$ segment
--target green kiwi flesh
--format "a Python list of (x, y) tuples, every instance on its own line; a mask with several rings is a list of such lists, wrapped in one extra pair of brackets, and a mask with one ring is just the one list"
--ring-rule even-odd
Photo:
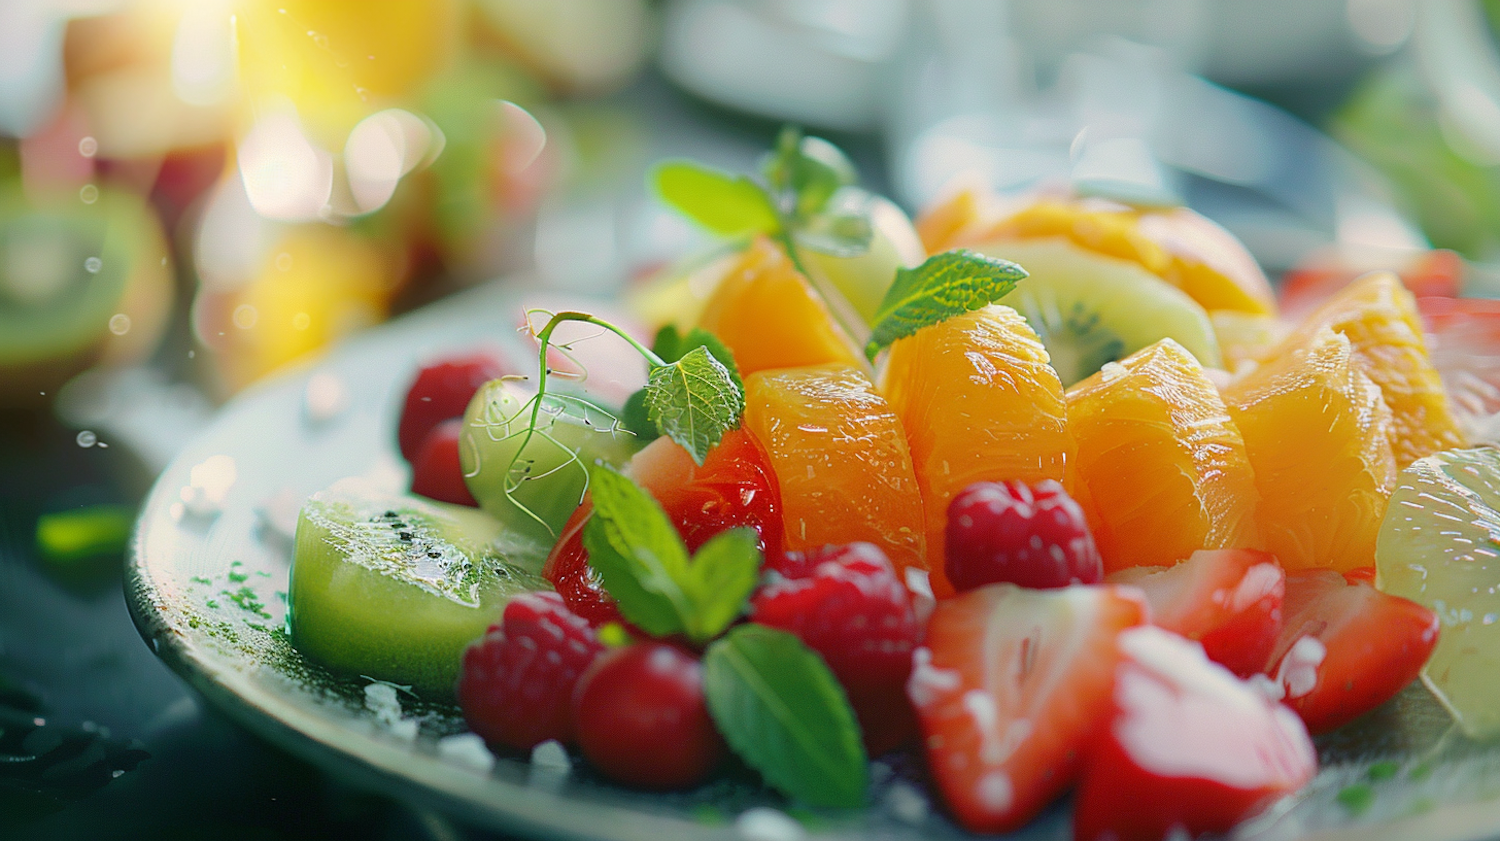
[(301, 510), (296, 531), (288, 597), (288, 622), (292, 644), (304, 655), (338, 673), (374, 678), (411, 686), (430, 697), (452, 697), (464, 647), (500, 619), (506, 602), (517, 593), (551, 588), (539, 573), (547, 548), (511, 532), (479, 510), (404, 495), (379, 492), (349, 479), (311, 497)]
[(1103, 367), (1161, 339), (1172, 337), (1206, 366), (1222, 367), (1220, 352), (1209, 317), (1202, 307), (1180, 290), (1133, 263), (1090, 252), (1060, 238), (990, 243), (976, 250), (1018, 263), (1029, 273), (1001, 302), (1023, 315), (1041, 339), (1065, 387), (1082, 380)]

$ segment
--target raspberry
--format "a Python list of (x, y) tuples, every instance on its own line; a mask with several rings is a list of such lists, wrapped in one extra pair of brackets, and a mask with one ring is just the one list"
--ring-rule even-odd
[(468, 356), (450, 357), (422, 368), (407, 392), (398, 427), (398, 443), (401, 454), (409, 463), (416, 460), (422, 444), (434, 426), (445, 420), (463, 415), (470, 400), (482, 385), (505, 374), (504, 366), (491, 355), (479, 353)]
[(1100, 582), (1103, 564), (1081, 509), (1056, 480), (1043, 480), (1032, 486), (1011, 479), (1004, 482), (978, 482), (966, 488), (950, 502), (946, 532), (946, 573), (953, 586), (961, 592), (996, 582), (1008, 582), (1031, 588), (1058, 588), (1076, 582), (1088, 584)]
[(452, 418), (435, 425), (425, 439), (412, 462), (413, 474), (411, 489), (413, 493), (448, 503), (477, 507), (477, 503), (466, 485), (459, 459), (459, 443), (463, 422), (461, 418)]
[(490, 743), (526, 750), (550, 738), (566, 744), (573, 742), (574, 728), (571, 713), (571, 698), (580, 676), (604, 649), (587, 622), (569, 611), (559, 595), (547, 591), (517, 595), (507, 605), (500, 625), (492, 626), (483, 638), (470, 645), (464, 654), (463, 667), (457, 690), (459, 702), (469, 727)]
[(751, 600), (751, 619), (792, 633), (822, 656), (833, 673), (851, 693), (906, 681), (920, 630), (907, 592), (884, 553), (871, 543), (856, 543), (845, 546), (827, 547), (803, 554), (787, 553), (790, 557), (778, 566), (799, 577), (782, 577), (761, 587)]

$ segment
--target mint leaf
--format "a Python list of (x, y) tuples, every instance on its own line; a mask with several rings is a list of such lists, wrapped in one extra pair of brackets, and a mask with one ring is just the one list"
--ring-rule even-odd
[(686, 622), (689, 637), (697, 641), (706, 641), (718, 635), (738, 617), (759, 580), (762, 556), (758, 547), (759, 537), (752, 528), (740, 527), (721, 532), (704, 543), (694, 555), (683, 585), (695, 607)]
[(956, 249), (932, 256), (915, 269), (898, 269), (893, 283), (875, 314), (871, 336), (866, 348), (866, 355), (873, 360), (880, 350), (898, 339), (912, 335), (922, 328), (995, 302), (1011, 291), (1019, 280), (1027, 276), (1026, 271), (1014, 263), (963, 249)]
[(760, 186), (745, 176), (737, 176), (687, 161), (662, 163), (653, 172), (652, 179), (656, 190), (663, 200), (696, 223), (714, 233), (723, 236), (735, 236), (776, 230), (780, 224), (776, 210), (770, 198)]
[(780, 132), (774, 152), (762, 165), (763, 172), (775, 193), (792, 193), (790, 204), (793, 215), (800, 218), (820, 212), (839, 188), (857, 183), (858, 177), (855, 167), (838, 147), (820, 138), (803, 136), (800, 130), (788, 125)]
[(727, 371), (738, 389), (743, 393), (743, 382), (731, 351), (719, 338), (710, 331), (700, 328), (694, 328), (680, 339), (673, 361), (678, 361), (693, 349), (701, 347), (708, 351)]
[(651, 347), (652, 352), (666, 362), (676, 361), (682, 354), (681, 348), (683, 335), (674, 324), (666, 324), (659, 329), (655, 335)]
[(591, 566), (600, 574), (605, 588), (616, 601), (624, 617), (653, 636), (667, 636), (685, 630), (684, 616), (689, 612), (689, 598), (678, 582), (686, 576), (688, 553), (670, 520), (655, 499), (627, 478), (605, 465), (591, 472), (590, 493), (595, 510), (583, 529), (583, 541)]
[(744, 407), (744, 394), (736, 376), (704, 347), (696, 347), (678, 360), (650, 371), (646, 387), (645, 402), (651, 421), (659, 431), (687, 449), (697, 464), (702, 464), (708, 452), (719, 443), (725, 433), (738, 427)]
[(689, 560), (685, 545), (658, 502), (647, 492), (608, 466), (601, 465), (592, 472), (591, 493), (594, 511), (584, 527), (583, 540), (591, 564), (603, 579), (604, 587), (617, 602), (623, 616), (655, 637), (683, 633), (693, 642), (703, 643), (718, 635), (739, 616), (758, 581), (762, 558), (754, 530), (737, 527), (714, 536)]
[[(684, 335), (674, 326), (669, 324), (659, 329), (653, 341), (652, 352), (667, 363), (678, 362), (685, 354), (698, 347), (703, 347), (724, 366), (737, 388), (743, 393), (743, 383), (732, 354), (726, 345), (714, 334), (701, 328), (694, 328)], [(621, 417), (622, 423), (644, 443), (656, 439), (660, 434), (650, 417), (646, 402), (647, 388), (643, 388), (631, 394), (622, 408)]]
[(873, 236), (873, 222), (872, 217), (873, 195), (858, 188), (847, 187), (840, 190), (829, 205), (821, 212), (801, 220), (796, 230), (798, 243), (815, 250), (841, 257), (857, 256), (868, 252)]
[(854, 807), (863, 804), (868, 783), (867, 763), (859, 727), (843, 691), (821, 658), (790, 633), (751, 623), (736, 627), (708, 647), (703, 658), (705, 695), (710, 714), (729, 745), (747, 764), (759, 771), (768, 783), (785, 794), (815, 806)]
[(660, 434), (655, 425), (651, 420), (645, 403), (646, 390), (642, 388), (632, 393), (627, 399), (621, 409), (620, 420), (624, 427), (633, 434), (642, 445), (658, 438)]

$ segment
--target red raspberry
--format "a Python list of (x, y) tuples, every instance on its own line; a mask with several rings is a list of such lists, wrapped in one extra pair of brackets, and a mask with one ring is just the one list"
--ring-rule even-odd
[(702, 782), (724, 757), (727, 750), (708, 712), (703, 688), (701, 663), (696, 657), (668, 643), (649, 641), (613, 649), (600, 656), (579, 681), (572, 700), (578, 745), (590, 762), (609, 777), (623, 783), (656, 790), (684, 789)]
[(1075, 582), (1093, 584), (1102, 579), (1102, 561), (1081, 509), (1057, 481), (1048, 479), (1030, 486), (1021, 481), (981, 482), (969, 486), (950, 502), (946, 532), (946, 576), (960, 593), (991, 583), (1008, 582), (1031, 588), (1059, 588)]
[(791, 632), (820, 654), (845, 687), (853, 688), (905, 680), (910, 670), (911, 656), (920, 634), (908, 593), (883, 551), (869, 543), (856, 543), (845, 546), (830, 546), (804, 554), (801, 564), (786, 564), (788, 571), (805, 573), (804, 577), (783, 578), (762, 586), (751, 599), (751, 618), (758, 623)]
[(467, 647), (457, 691), (459, 702), (469, 727), (488, 742), (525, 750), (551, 738), (566, 744), (573, 742), (574, 730), (570, 701), (579, 678), (604, 649), (589, 624), (569, 611), (559, 595), (547, 591), (517, 595), (506, 606), (501, 625), (492, 626), (484, 637)]
[(451, 418), (433, 427), (423, 442), (412, 462), (413, 474), (411, 489), (413, 493), (444, 502), (474, 507), (478, 505), (466, 485), (459, 459), (459, 440), (463, 423), (462, 418)]
[(450, 357), (422, 368), (408, 390), (398, 428), (398, 442), (401, 455), (409, 462), (414, 462), (427, 435), (440, 422), (463, 415), (471, 398), (485, 382), (504, 376), (506, 369), (493, 355), (482, 353), (470, 355)]

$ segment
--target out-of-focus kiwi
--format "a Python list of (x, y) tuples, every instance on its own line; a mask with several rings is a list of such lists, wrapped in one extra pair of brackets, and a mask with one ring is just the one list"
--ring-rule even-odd
[(169, 316), (171, 301), (171, 271), (162, 234), (152, 210), (136, 196), (102, 189), (90, 205), (75, 197), (55, 202), (31, 200), (15, 186), (0, 189), (0, 405), (30, 406), (45, 402), (69, 378), (90, 365), (129, 363), (154, 349)]

